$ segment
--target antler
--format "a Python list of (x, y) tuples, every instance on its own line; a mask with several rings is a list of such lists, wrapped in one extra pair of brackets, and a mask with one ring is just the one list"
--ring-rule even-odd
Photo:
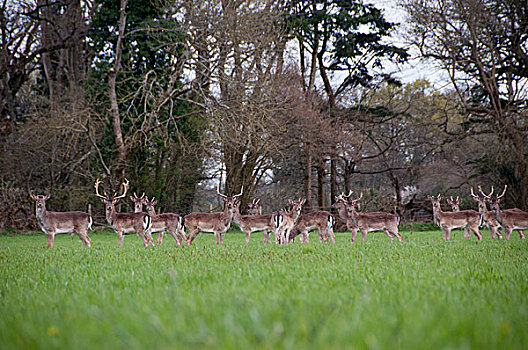
[[(475, 199), (480, 199), (479, 196), (475, 195), (473, 189), (473, 187), (471, 187), (471, 196)], [(480, 189), (480, 186), (479, 187)]]
[(491, 191), (489, 195), (486, 195), (482, 190), (481, 186), (479, 184), (478, 186), (479, 192), (483, 195), (485, 199), (490, 199), (491, 195), (493, 194), (494, 190), (493, 186), (491, 187)]
[(97, 179), (94, 186), (94, 188), (95, 186), (96, 196), (100, 198), (107, 199), (107, 196), (105, 191), (103, 191), (104, 196), (99, 194), (99, 193), (98, 189), (101, 182), (99, 179)]
[(129, 180), (125, 178), (123, 184), (122, 182), (123, 188), (123, 194), (119, 196), (114, 196), (113, 200), (118, 199), (120, 199), (125, 197), (129, 187)]
[(217, 194), (224, 199), (226, 199), (229, 197), (227, 196), (226, 195), (219, 192), (220, 183), (218, 183), (217, 186)]
[(501, 195), (496, 197), (496, 199), (499, 199), (503, 197), (504, 196), (507, 189), (507, 185), (505, 185), (504, 189)]
[(242, 196), (243, 192), (243, 185), (241, 188), (241, 192), (238, 194), (233, 196), (233, 199), (237, 199), (238, 197)]

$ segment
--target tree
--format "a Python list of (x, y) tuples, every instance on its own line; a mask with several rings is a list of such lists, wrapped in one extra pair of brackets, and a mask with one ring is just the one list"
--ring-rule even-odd
[(501, 1), (479, 1), (444, 0), (440, 1), (405, 1), (404, 6), (411, 18), (411, 27), (409, 33), (409, 40), (420, 52), (423, 57), (434, 61), (448, 73), (452, 84), (464, 106), (467, 116), (463, 123), (468, 133), (495, 135), (499, 140), (500, 150), (489, 150), (484, 165), (495, 161), (495, 166), (487, 168), (497, 174), (500, 181), (508, 185), (512, 190), (510, 194), (516, 204), (524, 209), (528, 208), (528, 133), (525, 127), (528, 120), (527, 105), (528, 90), (526, 84), (528, 77), (528, 13), (525, 3), (513, 0)]

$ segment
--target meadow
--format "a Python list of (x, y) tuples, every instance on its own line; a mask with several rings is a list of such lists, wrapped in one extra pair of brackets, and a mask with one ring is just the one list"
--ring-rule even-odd
[(178, 247), (170, 236), (165, 238), (162, 246), (144, 248), (138, 236), (126, 235), (123, 246), (118, 248), (116, 235), (108, 231), (92, 232), (92, 248), (83, 247), (77, 236), (72, 240), (69, 235), (57, 235), (54, 248), (48, 249), (44, 233), (24, 235), (0, 235), (0, 349), (57, 348), (80, 349), (106, 348), (259, 349), (358, 349), (491, 348), (527, 349), (528, 344), (528, 242), (515, 234), (511, 240), (491, 240), (487, 230), (481, 242), (462, 239), (462, 231), (455, 231), (451, 241), (443, 242), (441, 231), (403, 232), (404, 242), (392, 242), (382, 233), (369, 234), (367, 242), (351, 244), (350, 233), (338, 233), (335, 245), (317, 243), (316, 234), (310, 234), (310, 244), (262, 245), (262, 234), (253, 234), (249, 245), (245, 246), (243, 233), (236, 231), (227, 232), (225, 245), (216, 247), (212, 234), (199, 234), (192, 247)]

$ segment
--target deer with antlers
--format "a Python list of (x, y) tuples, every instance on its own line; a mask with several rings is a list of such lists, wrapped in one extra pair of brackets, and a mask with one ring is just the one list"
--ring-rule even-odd
[(505, 232), (504, 237), (507, 239), (509, 239), (513, 230), (517, 230), (519, 233), (521, 239), (525, 237), (522, 230), (528, 229), (528, 212), (523, 211), (517, 208), (511, 209), (507, 209), (501, 210), (499, 206), (499, 202), (501, 202), (505, 194), (507, 189), (507, 185), (505, 185), (504, 189), (501, 195), (492, 198), (491, 195), (493, 191), (488, 195), (485, 195), (481, 190), (481, 194), (485, 197), (485, 200), (491, 203), (490, 205), (493, 216), (497, 222), (501, 225)]
[(355, 226), (354, 222), (350, 216), (348, 214), (347, 207), (349, 199), (353, 192), (354, 191), (350, 190), (349, 194), (345, 196), (343, 192), (339, 195), (335, 197), (336, 202), (331, 206), (334, 207), (338, 209), (338, 213), (340, 218), (345, 222), (348, 230), (351, 231), (356, 230), (357, 232), (357, 226)]
[(201, 232), (210, 232), (214, 233), (215, 241), (216, 244), (223, 244), (225, 234), (230, 227), (234, 212), (234, 204), (243, 193), (243, 187), (241, 193), (230, 197), (219, 192), (219, 188), (220, 184), (217, 185), (217, 194), (224, 202), (224, 212), (208, 213), (197, 212), (188, 214), (184, 218), (185, 226), (188, 230), (188, 235), (186, 239), (186, 244), (190, 246), (196, 237)]
[(250, 238), (250, 234), (254, 232), (264, 231), (264, 244), (268, 244), (269, 240), (270, 231), (274, 230), (274, 225), (271, 214), (267, 215), (257, 214), (261, 212), (259, 203), (254, 201), (248, 205), (249, 210), (256, 214), (249, 215), (241, 215), (239, 209), (240, 205), (240, 201), (236, 201), (234, 205), (233, 217), (233, 221), (245, 234), (245, 241), (247, 245)]
[(459, 207), (462, 201), (457, 195), (457, 198), (455, 199), (453, 199), (452, 195), (451, 197), (447, 199), (447, 203), (451, 206), (453, 212), (457, 212), (460, 211), (460, 207)]
[(130, 200), (134, 203), (134, 213), (143, 212), (143, 205), (145, 205), (146, 201), (148, 198), (145, 197), (145, 193), (143, 193), (141, 197), (138, 197), (136, 193), (134, 192), (133, 196), (130, 196)]
[(274, 227), (273, 231), (276, 239), (276, 243), (283, 244), (288, 244), (290, 241), (290, 234), (298, 219), (300, 215), (302, 209), (302, 205), (305, 203), (306, 199), (300, 199), (298, 200), (289, 200), (289, 202), (293, 207), (289, 210), (283, 210), (277, 211), (272, 214), (272, 219)]
[(93, 221), (91, 216), (87, 213), (80, 211), (59, 212), (47, 211), (46, 206), (46, 202), (50, 197), (50, 195), (36, 195), (32, 192), (30, 192), (30, 196), (36, 203), (36, 218), (42, 231), (46, 233), (48, 240), (48, 247), (53, 248), (54, 238), (56, 234), (71, 232), (77, 234), (83, 245), (90, 247), (91, 245), (91, 241), (87, 233), (91, 228)]
[[(471, 187), (471, 196), (473, 200), (477, 202), (478, 206), (478, 210), (487, 227), (489, 228), (491, 234), (491, 238), (494, 239), (495, 237), (502, 238), (502, 235), (499, 229), (501, 226), (493, 216), (492, 212), (487, 209), (486, 200), (485, 196), (481, 198), (477, 195), (474, 194), (473, 187)], [(480, 192), (482, 192), (480, 185), (478, 187)], [(493, 192), (493, 188), (492, 190), (490, 197)]]
[(309, 239), (309, 232), (316, 230), (318, 231), (319, 238), (319, 242), (328, 242), (330, 236), (332, 243), (335, 243), (335, 236), (333, 232), (333, 228), (335, 223), (335, 219), (333, 215), (326, 211), (316, 211), (307, 213), (300, 216), (291, 231), (289, 238), (290, 242), (294, 242), (294, 238), (299, 234), (301, 243), (307, 243)]
[(364, 242), (368, 232), (379, 231), (383, 231), (393, 241), (395, 235), (400, 242), (402, 238), (398, 228), (399, 224), (399, 217), (394, 214), (383, 212), (371, 212), (365, 213), (357, 212), (356, 209), (357, 203), (362, 199), (363, 195), (361, 192), (359, 199), (349, 200), (346, 206), (347, 212), (356, 229), (352, 229), (352, 243), (354, 243), (358, 228), (361, 232), (362, 236), (362, 242)]
[(134, 232), (143, 239), (145, 247), (150, 244), (154, 245), (150, 231), (151, 225), (151, 219), (149, 215), (143, 212), (131, 213), (120, 213), (116, 212), (115, 206), (121, 199), (125, 197), (129, 187), (129, 182), (126, 178), (122, 184), (123, 188), (123, 193), (118, 196), (117, 193), (110, 197), (103, 190), (103, 195), (99, 194), (99, 186), (101, 182), (98, 178), (94, 184), (96, 195), (105, 204), (106, 220), (118, 234), (118, 245), (121, 246), (123, 241), (123, 234)]
[(446, 212), (442, 211), (440, 202), (443, 197), (439, 194), (438, 196), (427, 196), (427, 200), (431, 200), (433, 208), (433, 214), (434, 222), (440, 226), (443, 232), (443, 239), (447, 242), (450, 238), (451, 229), (462, 228), (470, 230), (474, 233), (478, 240), (482, 240), (482, 236), (479, 230), (481, 219), (480, 213), (473, 210), (466, 210), (455, 212)]
[(251, 215), (262, 215), (261, 210), (260, 199), (253, 199), (253, 201), (252, 202), (248, 204), (248, 214)]
[[(455, 199), (454, 200), (452, 196), (449, 197), (451, 198), (446, 199), (447, 203), (451, 206), (452, 212), (459, 212), (460, 210), (460, 205), (462, 201), (457, 195), (457, 198)], [(469, 239), (470, 237), (470, 231), (468, 227), (466, 226), (464, 229), (464, 237), (465, 239)]]
[(150, 201), (147, 196), (144, 202), (148, 213), (152, 221), (151, 232), (153, 233), (157, 233), (156, 242), (158, 245), (162, 245), (163, 236), (165, 231), (169, 233), (176, 241), (178, 246), (181, 245), (182, 239), (186, 239), (185, 233), (184, 220), (182, 216), (174, 213), (168, 213), (156, 214), (155, 206), (158, 202), (154, 197)]

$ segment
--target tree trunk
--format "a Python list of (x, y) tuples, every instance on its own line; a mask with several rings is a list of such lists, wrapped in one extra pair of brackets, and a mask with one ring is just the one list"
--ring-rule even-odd
[(125, 177), (125, 167), (127, 163), (127, 152), (125, 147), (123, 138), (119, 108), (117, 100), (116, 87), (116, 81), (121, 59), (122, 53), (123, 40), (127, 17), (126, 10), (128, 0), (121, 0), (118, 38), (115, 50), (115, 59), (113, 67), (109, 69), (108, 77), (109, 95), (111, 107), (110, 112), (112, 116), (113, 122), (114, 139), (117, 148), (118, 156), (116, 171), (119, 181), (123, 180)]
[(305, 177), (305, 188), (306, 206), (311, 208), (312, 204), (312, 186), (311, 188), (312, 180), (312, 158), (313, 160), (312, 153), (310, 147), (311, 146), (306, 146), (306, 156)]
[(322, 210), (325, 206), (325, 193), (324, 189), (325, 181), (325, 167), (326, 163), (324, 159), (321, 159), (317, 168), (317, 172), (318, 194), (318, 205)]

